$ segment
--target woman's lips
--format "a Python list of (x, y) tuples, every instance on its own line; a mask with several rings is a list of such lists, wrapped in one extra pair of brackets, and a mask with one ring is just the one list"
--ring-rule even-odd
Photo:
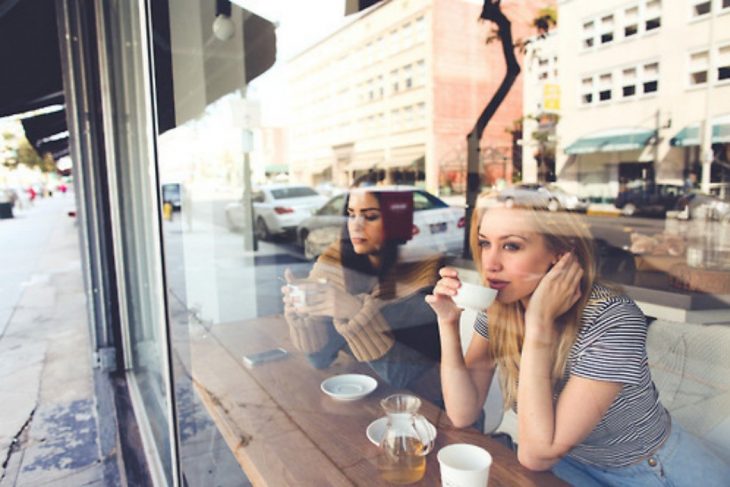
[(492, 289), (501, 290), (505, 288), (509, 283), (508, 281), (495, 280), (489, 279), (488, 281), (489, 285)]
[(367, 240), (366, 239), (357, 237), (351, 237), (351, 241), (354, 245), (358, 245), (363, 243)]

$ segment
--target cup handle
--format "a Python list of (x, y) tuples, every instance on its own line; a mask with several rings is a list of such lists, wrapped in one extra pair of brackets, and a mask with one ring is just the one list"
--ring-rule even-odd
[[(435, 439), (428, 435), (429, 427), (429, 422), (424, 416), (419, 414), (414, 414), (414, 425), (416, 433), (421, 441), (425, 448), (421, 455), (425, 456), (433, 450), (434, 444)], [(421, 432), (425, 432), (425, 437), (421, 437)], [(422, 428), (419, 430), (419, 426)]]

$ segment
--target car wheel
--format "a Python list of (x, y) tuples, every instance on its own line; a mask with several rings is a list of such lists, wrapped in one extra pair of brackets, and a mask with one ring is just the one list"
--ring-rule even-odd
[(258, 217), (256, 221), (255, 228), (255, 232), (256, 238), (263, 241), (271, 239), (271, 234), (265, 222), (262, 217)]
[(315, 245), (312, 244), (309, 238), (305, 238), (303, 242), (303, 250), (305, 258), (309, 260), (315, 260), (319, 254), (316, 250)]
[(637, 209), (635, 205), (631, 203), (626, 203), (628, 204), (625, 204), (622, 210), (622, 214), (625, 216), (632, 216), (636, 214)]
[(552, 212), (558, 211), (560, 209), (560, 205), (558, 201), (555, 199), (550, 199), (547, 204), (547, 209)]
[(509, 197), (505, 199), (504, 204), (506, 208), (512, 208), (514, 205), (514, 199), (510, 197)]

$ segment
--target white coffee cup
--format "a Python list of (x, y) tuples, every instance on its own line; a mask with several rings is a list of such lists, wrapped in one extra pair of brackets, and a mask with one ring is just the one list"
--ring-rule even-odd
[(449, 445), (439, 450), (437, 457), (440, 467), (442, 487), (487, 487), (490, 467), (492, 463), (492, 456), (484, 449), (474, 445), (460, 443)]
[(456, 295), (452, 297), (455, 304), (463, 309), (467, 308), (477, 311), (483, 311), (492, 303), (498, 294), (497, 290), (479, 285), (462, 281)]

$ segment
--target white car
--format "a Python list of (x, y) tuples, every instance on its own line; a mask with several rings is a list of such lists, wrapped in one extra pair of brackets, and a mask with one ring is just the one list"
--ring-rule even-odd
[[(302, 221), (308, 217), (326, 201), (326, 197), (322, 196), (309, 186), (286, 184), (266, 185), (255, 189), (252, 195), (254, 228), (257, 239), (268, 240), (274, 235), (293, 232)], [(245, 227), (243, 206), (241, 201), (227, 205), (225, 210), (227, 223), (231, 230), (241, 229)]]
[[(391, 187), (378, 187), (377, 190), (400, 191), (412, 191), (414, 214), (413, 219), (412, 238), (404, 245), (402, 257), (416, 259), (436, 253), (456, 256), (461, 254), (464, 239), (465, 215), (464, 208), (452, 207), (437, 197), (424, 190), (406, 186), (395, 186)], [(342, 193), (334, 196), (312, 215), (301, 222), (297, 229), (297, 240), (302, 247), (306, 258), (315, 259), (327, 247), (340, 237), (346, 221), (344, 205), (347, 193)]]

